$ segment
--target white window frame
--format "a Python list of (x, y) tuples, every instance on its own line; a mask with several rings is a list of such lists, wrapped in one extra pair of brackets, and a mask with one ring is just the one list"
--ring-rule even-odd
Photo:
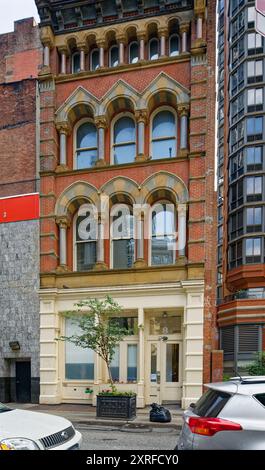
[[(119, 54), (119, 46), (115, 44), (116, 45), (111, 46), (111, 48), (109, 50), (109, 68), (115, 68), (119, 66), (120, 65)], [(112, 65), (111, 62), (111, 53), (114, 48), (116, 48), (118, 51), (118, 61), (117, 65)]]
[[(149, 40), (149, 46), (148, 50), (149, 56), (149, 60), (155, 61), (153, 60), (158, 60), (160, 56), (159, 43), (159, 42), (158, 38), (153, 38)], [(157, 44), (157, 58), (153, 59), (151, 57), (151, 46), (152, 42), (156, 42)]]
[[(136, 136), (135, 143), (136, 148), (135, 153), (135, 157), (137, 154), (137, 124), (135, 118), (135, 117), (132, 113), (126, 112), (124, 113), (120, 113), (116, 116), (115, 116), (111, 122), (111, 143), (110, 162), (113, 166), (115, 164), (114, 159), (114, 148), (115, 150), (114, 144), (115, 146), (114, 137), (114, 129), (116, 122), (120, 119), (127, 117), (131, 118), (134, 122), (135, 126), (135, 138)], [(129, 145), (132, 142), (128, 142)]]
[[(180, 53), (180, 36), (178, 34), (174, 33), (175, 34), (170, 35), (169, 40), (169, 57), (175, 57), (179, 55)], [(171, 53), (171, 42), (173, 38), (174, 38), (176, 37), (178, 38), (178, 42), (179, 46), (178, 51), (175, 53)]]
[[(175, 136), (176, 146), (175, 145), (176, 149), (175, 155), (172, 155), (171, 158), (176, 158), (178, 150), (178, 137), (177, 133), (178, 127), (178, 118), (176, 110), (172, 107), (168, 106), (161, 106), (154, 111), (151, 116), (150, 122), (149, 151), (149, 155), (153, 156), (152, 155), (152, 149), (153, 137), (152, 139), (153, 133), (153, 121), (157, 114), (164, 111), (168, 111), (174, 114), (175, 120), (175, 128), (176, 132)], [(170, 158), (168, 157), (162, 157), (160, 160)], [(160, 139), (162, 140), (166, 140), (166, 137), (162, 138)], [(153, 159), (155, 160), (153, 161), (157, 160), (159, 159)], [(169, 137), (167, 138), (171, 138), (173, 137)], [(158, 141), (158, 139), (155, 140)]]
[(157, 205), (166, 204), (174, 205), (175, 226), (175, 231), (176, 233), (177, 223), (177, 210), (176, 205), (171, 202), (171, 201), (164, 199), (154, 203), (150, 208), (149, 217), (149, 224), (148, 231), (149, 229), (148, 252), (148, 266), (154, 267), (169, 266), (173, 266), (176, 261), (176, 250), (173, 250), (173, 259), (172, 264), (166, 265), (160, 265), (152, 264), (152, 242), (153, 238), (152, 233), (152, 215), (154, 210)]
[(96, 129), (97, 135), (97, 147), (85, 148), (82, 150), (92, 150), (97, 148), (97, 157), (98, 155), (99, 147), (98, 136), (98, 132), (93, 119), (91, 118), (83, 118), (78, 121), (74, 127), (73, 137), (74, 135), (73, 142), (73, 169), (75, 170), (79, 169), (77, 167), (77, 132), (80, 126), (86, 123), (90, 123), (94, 125)]

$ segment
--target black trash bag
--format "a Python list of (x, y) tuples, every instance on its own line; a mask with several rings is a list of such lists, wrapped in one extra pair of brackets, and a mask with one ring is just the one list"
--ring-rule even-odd
[(171, 422), (171, 415), (170, 411), (162, 406), (157, 404), (158, 403), (154, 403), (149, 406), (151, 406), (150, 415), (150, 421), (153, 422), (163, 422), (161, 423)]

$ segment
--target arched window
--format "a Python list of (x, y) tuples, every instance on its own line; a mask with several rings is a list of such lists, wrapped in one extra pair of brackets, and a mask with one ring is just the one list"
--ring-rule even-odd
[(175, 259), (175, 244), (176, 238), (175, 234), (176, 228), (176, 213), (174, 205), (168, 201), (164, 201), (154, 205), (152, 209), (151, 226), (152, 237), (151, 242), (151, 265), (169, 265), (174, 263)]
[(168, 158), (172, 158), (176, 156), (176, 117), (175, 113), (167, 109), (161, 111), (154, 115), (152, 122), (152, 132), (151, 153), (152, 159)]
[(169, 54), (171, 57), (179, 55), (179, 36), (175, 34), (173, 35), (171, 35), (169, 41)]
[(80, 54), (81, 53), (77, 52), (72, 55), (72, 73), (79, 73), (81, 68), (81, 63)]
[(157, 38), (154, 38), (149, 41), (149, 60), (157, 60), (159, 57), (159, 42)]
[(99, 68), (100, 64), (100, 60), (99, 51), (98, 49), (95, 49), (91, 52), (90, 57), (90, 69), (93, 71), (97, 70)]
[(111, 212), (111, 264), (113, 269), (132, 268), (134, 261), (134, 218), (132, 214), (132, 208), (124, 204), (120, 204), (113, 206)]
[(138, 42), (132, 42), (129, 47), (129, 63), (133, 64), (138, 62), (139, 58), (139, 46)]
[(95, 125), (90, 121), (86, 121), (77, 128), (76, 135), (75, 163), (76, 169), (89, 168), (95, 166), (98, 158), (98, 148), (97, 129)]
[(115, 45), (111, 47), (109, 53), (109, 67), (115, 67), (119, 65), (119, 47), (116, 45)]
[(113, 156), (113, 164), (120, 164), (133, 162), (135, 160), (136, 152), (136, 136), (135, 123), (133, 119), (129, 115), (124, 117), (120, 118), (114, 123), (113, 130), (113, 150), (112, 148)]
[(87, 271), (93, 269), (96, 262), (97, 231), (97, 220), (92, 210), (87, 210), (85, 215), (76, 216), (74, 225), (75, 257), (75, 267), (76, 271)]

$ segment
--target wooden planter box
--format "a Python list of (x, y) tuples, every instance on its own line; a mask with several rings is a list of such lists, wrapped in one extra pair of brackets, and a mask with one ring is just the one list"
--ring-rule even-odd
[(136, 396), (128, 397), (130, 396), (97, 396), (97, 417), (104, 418), (111, 418), (131, 420), (136, 417)]

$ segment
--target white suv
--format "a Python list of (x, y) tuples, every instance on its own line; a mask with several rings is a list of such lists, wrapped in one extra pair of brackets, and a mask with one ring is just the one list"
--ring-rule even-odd
[(79, 432), (75, 430), (71, 422), (63, 418), (44, 413), (40, 413), (23, 410), (11, 409), (0, 403), (0, 450), (77, 450), (81, 448), (82, 436)]

